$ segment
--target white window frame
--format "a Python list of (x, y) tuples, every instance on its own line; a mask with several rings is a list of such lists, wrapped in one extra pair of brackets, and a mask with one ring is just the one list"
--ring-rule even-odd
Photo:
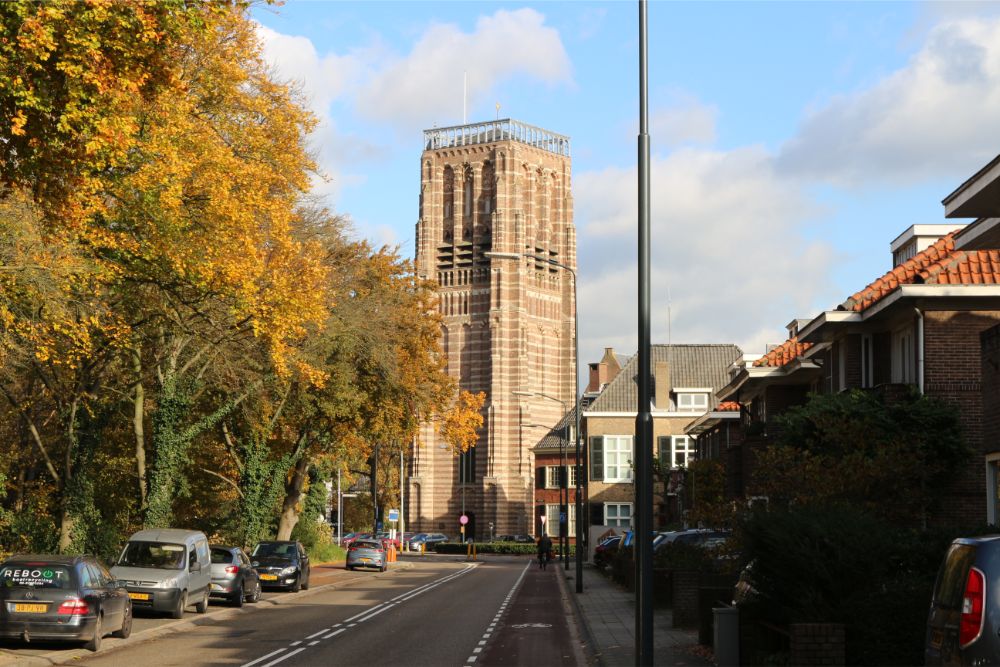
[[(633, 504), (629, 502), (616, 503), (604, 502), (604, 524), (610, 526), (632, 528)], [(612, 523), (611, 516), (611, 508), (615, 508), (614, 524)], [(627, 521), (623, 516), (623, 509), (627, 518)]]
[(873, 341), (871, 334), (862, 334), (861, 339), (861, 388), (868, 388), (872, 387), (874, 382)]
[(676, 399), (676, 408), (677, 412), (692, 413), (708, 412), (709, 398), (707, 393), (697, 392), (677, 392)]
[(893, 383), (906, 384), (914, 384), (916, 380), (915, 345), (915, 331), (912, 324), (892, 332), (891, 341), (891, 375)]
[[(689, 463), (693, 459), (696, 454), (696, 442), (694, 438), (689, 436), (671, 436), (671, 445), (670, 460), (672, 468), (687, 468)], [(682, 457), (682, 461), (678, 463), (678, 456)]]
[(613, 436), (605, 435), (603, 448), (604, 466), (604, 483), (631, 483), (633, 479), (632, 462), (634, 458), (634, 437), (630, 435), (626, 436)]
[[(545, 489), (559, 489), (559, 470), (560, 466), (556, 465), (545, 465)], [(567, 464), (568, 473), (567, 488), (575, 488), (576, 484), (576, 466), (572, 464)]]
[[(546, 530), (550, 537), (555, 537), (559, 536), (559, 511), (560, 505), (556, 503), (545, 504)], [(575, 504), (569, 503), (567, 507), (568, 517), (567, 532), (567, 536), (571, 537), (575, 536), (576, 526), (576, 509)]]
[(991, 525), (996, 525), (1000, 514), (1000, 502), (998, 484), (1000, 484), (1000, 452), (985, 454), (986, 484), (985, 491), (986, 493), (987, 523)]

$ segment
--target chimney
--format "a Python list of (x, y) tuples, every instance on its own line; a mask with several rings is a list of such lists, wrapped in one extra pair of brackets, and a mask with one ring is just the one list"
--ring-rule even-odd
[(601, 362), (589, 363), (589, 380), (586, 388), (585, 393), (595, 393), (600, 391), (617, 376), (621, 369), (621, 367), (612, 347), (606, 347)]
[(655, 363), (653, 371), (654, 389), (654, 405), (657, 409), (664, 410), (669, 410), (669, 395), (671, 384), (670, 385), (669, 364), (665, 361), (659, 361)]
[(585, 389), (585, 393), (593, 393), (598, 391), (601, 385), (600, 376), (601, 378), (601, 362), (589, 363), (589, 379), (588, 384)]

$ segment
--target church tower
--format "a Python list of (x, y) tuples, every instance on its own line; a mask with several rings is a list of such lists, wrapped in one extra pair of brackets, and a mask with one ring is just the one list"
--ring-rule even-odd
[[(437, 281), (443, 346), (449, 372), (467, 392), (485, 392), (484, 425), (476, 446), (457, 458), (447, 449), (434, 424), (424, 424), (414, 456), (409, 487), (408, 525), (414, 530), (459, 535), (459, 517), (464, 513), (469, 519), (465, 536), (481, 540), (500, 534), (533, 533), (534, 462), (532, 448), (573, 405), (575, 390), (574, 274), (542, 260), (552, 260), (576, 270), (576, 238), (572, 215), (570, 138), (513, 120), (501, 120), (426, 130), (420, 165), (419, 218), (416, 227), (416, 274)], [(490, 257), (486, 253), (505, 253), (508, 258)]]

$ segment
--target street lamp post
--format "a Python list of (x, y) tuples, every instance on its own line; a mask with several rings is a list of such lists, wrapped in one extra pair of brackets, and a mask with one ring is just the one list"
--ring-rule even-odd
[(574, 302), (574, 371), (575, 451), (575, 468), (576, 472), (575, 495), (575, 507), (576, 519), (575, 524), (576, 554), (575, 560), (576, 570), (576, 593), (583, 593), (583, 538), (582, 519), (583, 515), (581, 486), (583, 473), (581, 466), (581, 437), (580, 433), (581, 411), (579, 392), (579, 332), (577, 276), (573, 268), (547, 257), (543, 257), (528, 253), (485, 252), (484, 256), (489, 258), (504, 259), (518, 259), (525, 257), (563, 269), (570, 273), (573, 280)]

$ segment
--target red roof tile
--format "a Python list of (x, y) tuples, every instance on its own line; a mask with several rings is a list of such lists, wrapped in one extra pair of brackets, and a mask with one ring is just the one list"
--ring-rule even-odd
[(734, 401), (725, 401), (719, 403), (714, 410), (717, 412), (727, 412), (740, 411), (741, 406), (738, 402)]
[(870, 307), (904, 284), (916, 284), (967, 285), (1000, 283), (1000, 250), (981, 250), (963, 251), (954, 249), (954, 231), (940, 239), (931, 246), (872, 282), (864, 289), (854, 294), (841, 305), (842, 309), (860, 312)]
[(776, 347), (752, 364), (756, 367), (780, 367), (785, 365), (796, 359), (812, 346), (812, 343), (799, 343), (794, 336), (781, 345)]

